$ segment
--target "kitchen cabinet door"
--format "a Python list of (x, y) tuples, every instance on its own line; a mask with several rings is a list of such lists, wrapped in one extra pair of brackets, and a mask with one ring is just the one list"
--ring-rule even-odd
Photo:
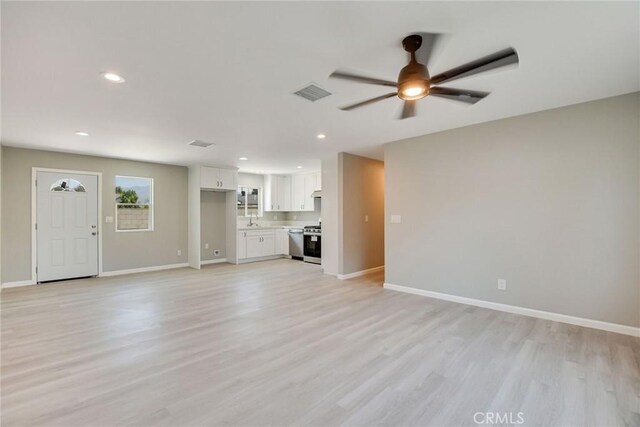
[(321, 191), (322, 187), (321, 183), (322, 181), (322, 176), (321, 171), (319, 171), (315, 173), (315, 191)]
[(281, 229), (283, 230), (279, 230), (279, 235), (281, 244), (280, 245), (280, 249), (277, 254), (289, 255), (289, 237), (288, 230), (286, 229)]
[(219, 189), (230, 190), (237, 190), (237, 171), (229, 169), (218, 169), (218, 173)]
[(238, 248), (237, 247), (238, 257), (239, 259), (243, 259), (247, 258), (246, 232), (242, 231), (239, 231), (238, 234), (237, 242)]
[(272, 175), (265, 175), (265, 202), (264, 211), (277, 211), (277, 180), (276, 176)]
[(304, 205), (303, 211), (314, 211), (314, 199), (311, 195), (315, 190), (315, 174), (304, 174), (304, 202), (303, 207)]
[(253, 258), (263, 256), (262, 236), (256, 235), (247, 235), (246, 240), (246, 258)]
[(291, 176), (277, 176), (277, 201), (278, 211), (291, 211)]
[(304, 194), (305, 190), (304, 185), (305, 181), (304, 179), (304, 175), (292, 175), (292, 202), (291, 211), (304, 211)]
[(215, 168), (203, 166), (200, 168), (201, 180), (200, 187), (208, 189), (215, 189), (219, 188), (218, 183), (219, 179), (218, 178), (218, 170)]
[(276, 254), (275, 232), (263, 235), (261, 243), (260, 242), (261, 248), (261, 256), (271, 256)]

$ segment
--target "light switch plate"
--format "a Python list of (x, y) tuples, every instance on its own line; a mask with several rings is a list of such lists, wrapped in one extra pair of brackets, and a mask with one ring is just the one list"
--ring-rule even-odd
[(401, 215), (391, 215), (391, 223), (396, 224), (402, 223), (401, 222)]
[(114, 217), (110, 216), (106, 216), (105, 219), (105, 223), (113, 223), (114, 221)]
[(367, 215), (366, 214), (364, 218), (365, 222), (368, 222), (369, 220), (369, 216)]
[(507, 284), (505, 279), (498, 279), (498, 289), (501, 290), (506, 291), (506, 288)]

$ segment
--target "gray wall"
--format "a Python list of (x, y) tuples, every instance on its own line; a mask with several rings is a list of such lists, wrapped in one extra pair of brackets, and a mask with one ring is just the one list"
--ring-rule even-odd
[[(341, 243), (340, 274), (347, 274), (385, 265), (384, 263), (384, 163), (380, 161), (341, 152), (339, 156), (340, 179), (342, 203), (341, 212)], [(364, 219), (368, 215), (368, 222)]]
[[(226, 194), (223, 192), (201, 191), (201, 261), (217, 259), (226, 257)], [(213, 255), (216, 249), (220, 250), (220, 256)], [(208, 243), (209, 249), (204, 248)]]
[(322, 203), (321, 207), (322, 223), (322, 252), (321, 263), (324, 274), (337, 275), (339, 272), (340, 245), (339, 222), (339, 209), (340, 203), (338, 155), (322, 159)]
[[(31, 279), (31, 176), (33, 167), (102, 172), (103, 271), (110, 271), (187, 262), (187, 168), (183, 167), (72, 154), (15, 148), (2, 146), (2, 198), (12, 203), (2, 203), (2, 283)], [(115, 233), (114, 224), (104, 224), (104, 216), (115, 216), (115, 175), (123, 175), (149, 177), (154, 178), (154, 220), (155, 230), (151, 232)], [(178, 250), (182, 250), (182, 256), (177, 255)]]
[[(323, 232), (322, 265), (324, 273), (333, 275), (353, 273), (384, 265), (384, 162), (345, 153), (338, 154), (322, 160), (322, 203), (321, 207)], [(364, 220), (368, 216), (368, 223)]]
[[(492, 122), (387, 144), (385, 148), (386, 184), (386, 281), (393, 284), (626, 325), (640, 326), (640, 95), (636, 93)], [(497, 290), (497, 278), (507, 279), (507, 292)], [(390, 224), (391, 214), (402, 214), (402, 224)]]

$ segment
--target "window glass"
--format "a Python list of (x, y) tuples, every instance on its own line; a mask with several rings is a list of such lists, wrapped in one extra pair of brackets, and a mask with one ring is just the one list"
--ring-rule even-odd
[(237, 192), (237, 216), (245, 216), (262, 217), (262, 188), (239, 186)]
[(116, 176), (115, 188), (116, 198), (116, 231), (153, 231), (153, 179), (140, 177)]
[(67, 178), (65, 179), (60, 179), (51, 185), (50, 190), (52, 192), (86, 192), (86, 190), (82, 183), (74, 179)]

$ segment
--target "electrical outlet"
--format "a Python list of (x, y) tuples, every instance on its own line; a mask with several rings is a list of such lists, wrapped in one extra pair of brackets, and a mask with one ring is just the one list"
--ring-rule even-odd
[(207, 243), (205, 243), (205, 249), (209, 249), (209, 244)]
[(397, 224), (401, 223), (401, 215), (391, 215), (390, 222), (393, 224)]
[(182, 254), (182, 252), (179, 248), (177, 251), (177, 256), (181, 256)]
[(367, 215), (365, 215), (364, 219), (366, 223), (369, 221), (369, 216)]
[(220, 256), (220, 250), (216, 249), (213, 252), (214, 256)]
[(498, 279), (498, 288), (499, 290), (506, 291), (507, 283), (505, 279)]
[(278, 216), (277, 215), (273, 215), (273, 220), (277, 220), (278, 218)]
[(297, 215), (294, 215), (293, 218), (293, 220), (297, 220)]

